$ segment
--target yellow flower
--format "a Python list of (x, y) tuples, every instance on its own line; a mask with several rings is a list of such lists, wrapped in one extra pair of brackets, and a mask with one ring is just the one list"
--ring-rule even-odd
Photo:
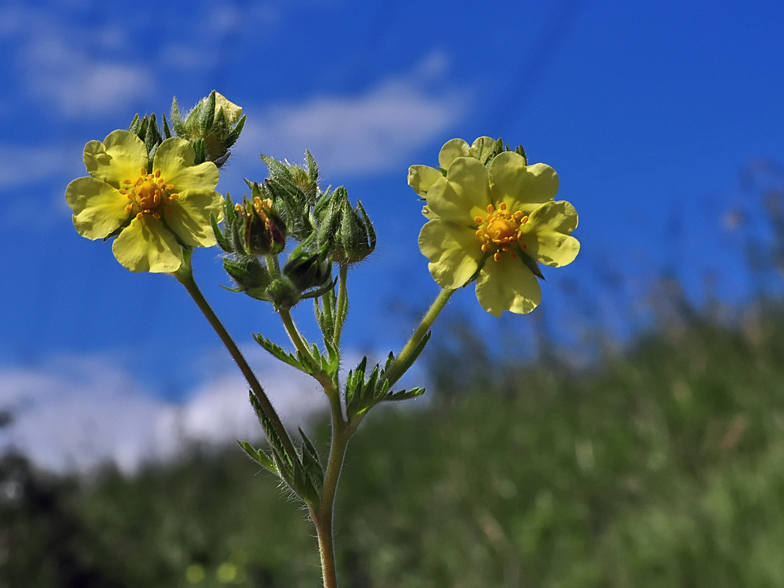
[(429, 260), (429, 270), (438, 284), (445, 288), (459, 288), (475, 277), (478, 301), (490, 313), (499, 317), (504, 309), (518, 314), (532, 311), (541, 301), (541, 289), (532, 268), (534, 260), (555, 268), (572, 263), (580, 249), (579, 242), (569, 234), (577, 227), (578, 218), (574, 207), (569, 202), (553, 200), (559, 185), (556, 171), (544, 164), (526, 165), (525, 159), (515, 152), (505, 151), (492, 158), (489, 163), (476, 148), (479, 141), (493, 140), (481, 137), (471, 148), (459, 140), (452, 140), (445, 145), (439, 157), (440, 170), (423, 166), (411, 166), (409, 173), (409, 185), (428, 202), (423, 212), (429, 220), (421, 230), (419, 241), (421, 251)]
[(74, 213), (73, 220), (76, 230), (90, 240), (104, 239), (121, 229), (113, 244), (114, 255), (123, 266), (134, 272), (175, 272), (182, 263), (182, 244), (191, 247), (206, 247), (216, 244), (210, 221), (210, 213), (222, 220), (223, 197), (214, 190), (218, 181), (218, 169), (212, 161), (194, 165), (195, 152), (189, 142), (183, 139), (170, 138), (162, 142), (155, 153), (152, 168), (148, 169), (149, 159), (144, 143), (132, 131), (118, 130), (108, 135), (104, 141), (89, 141), (84, 150), (84, 162), (90, 177), (79, 178), (71, 182), (66, 189), (66, 200)]

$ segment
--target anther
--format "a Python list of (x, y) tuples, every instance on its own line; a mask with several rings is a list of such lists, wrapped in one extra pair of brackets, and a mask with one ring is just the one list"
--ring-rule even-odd
[(488, 243), (484, 243), (481, 247), (481, 249), (483, 252), (487, 252), (489, 248), (489, 247)]
[(160, 214), (156, 212), (157, 213), (153, 213), (153, 217), (157, 220), (161, 218)]
[(131, 212), (133, 208), (134, 207), (130, 204), (129, 204), (125, 207), (125, 211), (127, 212)]
[(147, 171), (146, 167), (141, 167), (140, 170), (140, 174), (141, 176), (145, 176), (147, 175)]
[(120, 189), (119, 192), (121, 195), (126, 195), (128, 193), (127, 190), (123, 189)]
[(483, 235), (483, 231), (480, 229), (476, 231), (476, 235), (481, 237)]
[(172, 184), (166, 184), (165, 187), (166, 190), (172, 190), (174, 189), (174, 185)]
[(175, 200), (179, 198), (179, 194), (171, 194), (169, 198), (171, 199), (169, 200)]
[(133, 184), (133, 181), (128, 179), (123, 180), (123, 182), (125, 185), (129, 185)]
[(477, 224), (482, 224), (483, 220), (484, 219), (480, 216), (476, 216), (474, 219)]
[(490, 203), (487, 207), (487, 211), (492, 214), (495, 210), (494, 206), (491, 204)]
[(522, 211), (516, 211), (513, 216), (518, 221), (520, 221), (523, 215)]
[(506, 210), (507, 206), (505, 202), (501, 202), (503, 203), (500, 203), (500, 209), (502, 210)]
[(529, 219), (529, 217), (530, 216), (526, 215), (522, 217), (521, 222), (523, 224), (527, 223)]
[(141, 220), (143, 215), (140, 211), (138, 214), (137, 212), (136, 218), (137, 220)]
[(501, 252), (499, 251), (497, 251), (494, 255), (493, 257), (496, 262), (500, 261), (501, 257)]
[(158, 178), (160, 177), (161, 173), (160, 169), (156, 169), (154, 173), (155, 177)]

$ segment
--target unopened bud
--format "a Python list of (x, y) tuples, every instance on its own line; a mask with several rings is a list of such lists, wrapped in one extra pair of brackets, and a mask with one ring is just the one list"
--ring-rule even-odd
[(302, 292), (314, 288), (320, 288), (331, 281), (331, 261), (328, 256), (328, 251), (326, 245), (318, 250), (309, 250), (310, 240), (301, 244), (293, 250), (283, 269), (283, 273)]
[(242, 108), (228, 100), (214, 90), (208, 97), (202, 99), (187, 116), (184, 121), (180, 116), (179, 108), (175, 98), (172, 105), (172, 123), (178, 136), (185, 138), (191, 141), (197, 154), (197, 164), (201, 160), (214, 161), (219, 167), (229, 158), (229, 149), (237, 140), (244, 125), (245, 118), (242, 114)]
[(317, 236), (319, 243), (328, 245), (333, 261), (340, 263), (355, 263), (363, 260), (375, 250), (376, 240), (375, 231), (368, 216), (360, 202), (353, 209), (348, 199), (347, 191), (342, 187), (321, 198), (314, 210), (314, 215), (317, 225)]

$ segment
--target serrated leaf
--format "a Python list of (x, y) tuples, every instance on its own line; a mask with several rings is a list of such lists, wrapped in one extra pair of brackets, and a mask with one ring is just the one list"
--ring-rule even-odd
[(248, 441), (242, 440), (237, 440), (240, 446), (251, 459), (275, 475), (279, 475), (279, 474), (271, 457), (266, 454), (263, 450), (254, 448)]
[(265, 349), (269, 353), (281, 361), (291, 366), (304, 371), (303, 366), (294, 355), (286, 351), (281, 347), (259, 333), (253, 334), (253, 336), (257, 343)]
[(423, 395), (426, 391), (425, 388), (417, 387), (407, 390), (403, 390), (398, 392), (394, 392), (386, 395), (383, 400), (386, 401), (400, 401), (418, 397)]

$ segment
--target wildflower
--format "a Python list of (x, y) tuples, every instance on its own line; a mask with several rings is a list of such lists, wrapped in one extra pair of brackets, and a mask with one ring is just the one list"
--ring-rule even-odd
[(194, 165), (194, 151), (188, 140), (171, 138), (162, 142), (155, 154), (151, 169), (145, 145), (132, 131), (118, 130), (108, 135), (104, 141), (89, 141), (85, 147), (84, 161), (90, 176), (76, 179), (66, 188), (66, 200), (74, 213), (73, 220), (76, 230), (90, 240), (103, 239), (117, 235), (112, 247), (115, 257), (126, 268), (135, 272), (175, 272), (182, 264), (182, 247), (208, 247), (216, 243), (210, 221), (210, 214), (222, 220), (222, 196), (214, 190), (218, 181), (218, 169), (212, 161)]
[(556, 171), (544, 164), (526, 165), (525, 157), (508, 150), (494, 155), (488, 165), (462, 141), (453, 139), (442, 148), (439, 161), (442, 170), (413, 165), (409, 173), (409, 183), (415, 191), (426, 199), (425, 215), (429, 220), (421, 230), (419, 241), (421, 251), (429, 260), (429, 270), (438, 284), (445, 288), (458, 288), (476, 279), (476, 293), (481, 306), (497, 317), (505, 310), (518, 313), (530, 313), (541, 301), (541, 290), (536, 276), (540, 274), (536, 261), (555, 268), (571, 263), (579, 251), (579, 242), (569, 234), (577, 227), (578, 218), (574, 207), (569, 202), (553, 200), (559, 186)]

